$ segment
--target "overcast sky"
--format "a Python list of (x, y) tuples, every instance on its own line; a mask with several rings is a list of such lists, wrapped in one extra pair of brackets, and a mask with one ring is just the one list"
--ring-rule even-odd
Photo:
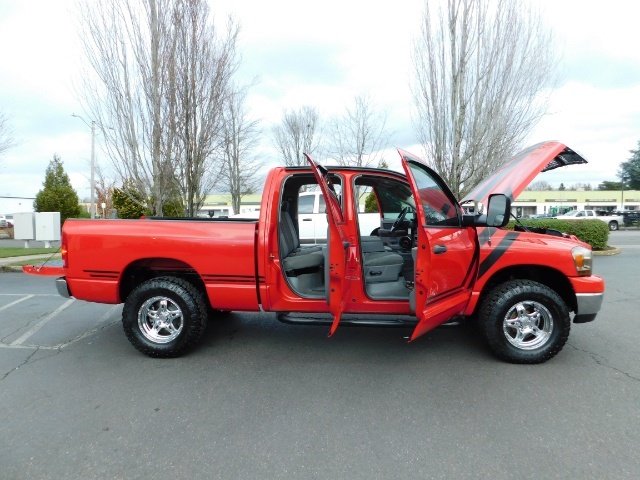
[[(240, 44), (243, 59), (242, 75), (247, 79), (259, 75), (260, 81), (250, 96), (251, 113), (262, 121), (265, 148), (270, 146), (269, 128), (280, 120), (283, 108), (315, 105), (324, 117), (343, 112), (355, 95), (369, 93), (389, 116), (389, 127), (396, 132), (391, 145), (420, 154), (411, 123), (412, 108), (409, 88), (411, 39), (418, 27), (422, 0), (402, 0), (394, 2), (329, 0), (306, 2), (287, 0), (212, 0), (211, 5), (219, 20), (231, 11), (242, 24)], [(561, 85), (553, 92), (550, 112), (534, 130), (525, 144), (557, 139), (582, 153), (590, 164), (554, 171), (538, 178), (555, 183), (591, 182), (595, 187), (601, 180), (615, 180), (618, 165), (630, 157), (629, 149), (635, 149), (640, 138), (640, 31), (637, 27), (640, 3), (632, 0), (610, 0), (604, 5), (575, 0), (530, 0), (545, 9), (549, 23), (556, 31), (559, 47), (563, 52)], [(77, 44), (71, 0), (0, 0), (0, 111), (11, 116), (15, 138), (21, 143), (0, 158), (0, 196), (34, 196), (41, 187), (45, 170), (54, 153), (59, 154), (81, 199), (89, 196), (90, 129), (81, 120), (70, 115), (84, 112), (74, 93), (73, 84), (81, 60)], [(277, 160), (265, 149), (265, 164)], [(98, 148), (97, 163), (106, 161)]]

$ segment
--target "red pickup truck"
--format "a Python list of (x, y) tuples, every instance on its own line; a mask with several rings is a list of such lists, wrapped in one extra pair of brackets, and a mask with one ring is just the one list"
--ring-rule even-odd
[[(320, 166), (307, 156), (310, 167), (275, 167), (266, 178), (259, 219), (194, 219), (148, 218), (137, 220), (66, 220), (62, 234), (62, 268), (49, 268), (49, 274), (63, 274), (56, 282), (60, 295), (111, 305), (123, 302), (123, 326), (128, 339), (142, 353), (155, 357), (176, 357), (197, 344), (209, 319), (221, 311), (274, 311), (281, 322), (304, 324), (326, 324), (332, 336), (340, 325), (413, 327), (412, 341), (444, 322), (463, 316), (477, 321), (490, 348), (498, 357), (513, 363), (541, 363), (555, 356), (567, 341), (571, 324), (592, 321), (602, 306), (604, 280), (592, 274), (592, 252), (588, 245), (559, 232), (522, 226), (513, 231), (503, 230), (511, 215), (511, 202), (538, 173), (562, 166), (587, 162), (578, 154), (559, 142), (546, 142), (533, 146), (514, 157), (458, 203), (443, 180), (417, 157), (399, 149), (405, 174), (380, 169)], [(297, 223), (300, 194), (319, 188), (324, 196), (328, 221), (327, 245), (300, 245)], [(358, 220), (359, 198), (374, 194), (381, 223), (374, 232), (360, 230)]]

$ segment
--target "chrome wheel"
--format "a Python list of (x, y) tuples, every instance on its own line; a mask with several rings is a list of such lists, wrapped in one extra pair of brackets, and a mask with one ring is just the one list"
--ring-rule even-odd
[(141, 306), (138, 312), (138, 326), (144, 337), (154, 343), (161, 344), (165, 344), (171, 342), (179, 336), (184, 326), (184, 318), (183, 313), (178, 304), (168, 297), (162, 296), (155, 296), (146, 300)]
[(506, 338), (510, 344), (519, 349), (524, 350), (532, 350), (544, 346), (549, 340), (553, 331), (554, 324), (552, 315), (548, 309), (540, 303), (535, 301), (523, 301), (517, 303), (510, 308), (503, 320), (503, 331)]
[(568, 307), (558, 293), (546, 285), (527, 279), (513, 279), (497, 285), (485, 296), (480, 309), (480, 326), (484, 337), (492, 351), (499, 357), (512, 363), (525, 364), (542, 363), (554, 357), (563, 347), (570, 333), (571, 321)]

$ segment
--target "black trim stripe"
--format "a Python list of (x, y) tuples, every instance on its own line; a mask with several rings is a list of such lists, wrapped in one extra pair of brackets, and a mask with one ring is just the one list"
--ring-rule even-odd
[(118, 271), (112, 271), (90, 270), (83, 270), (85, 274), (86, 272), (90, 277), (95, 278), (105, 278), (116, 279), (120, 276)]
[(256, 276), (234, 275), (225, 275), (207, 274), (203, 274), (202, 276), (204, 283), (227, 283), (250, 284), (256, 284)]
[(487, 271), (491, 269), (494, 265), (508, 249), (512, 245), (513, 241), (517, 239), (520, 234), (517, 232), (508, 232), (505, 236), (489, 255), (481, 262), (479, 270), (478, 278), (481, 278)]

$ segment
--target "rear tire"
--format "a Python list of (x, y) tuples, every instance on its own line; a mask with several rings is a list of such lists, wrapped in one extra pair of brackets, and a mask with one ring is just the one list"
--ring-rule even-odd
[(571, 321), (568, 308), (556, 292), (543, 284), (528, 280), (511, 280), (495, 287), (484, 300), (480, 308), (479, 324), (484, 337), (494, 354), (507, 362), (521, 364), (533, 364), (546, 362), (561, 351), (569, 336)]
[(124, 304), (122, 321), (125, 333), (131, 344), (142, 353), (151, 357), (162, 358), (176, 357), (183, 354), (198, 342), (205, 330), (207, 315), (206, 306), (202, 295), (190, 282), (174, 277), (160, 277), (143, 282), (130, 294)]
[(617, 221), (612, 221), (608, 224), (610, 232), (611, 231), (617, 231), (619, 227)]

